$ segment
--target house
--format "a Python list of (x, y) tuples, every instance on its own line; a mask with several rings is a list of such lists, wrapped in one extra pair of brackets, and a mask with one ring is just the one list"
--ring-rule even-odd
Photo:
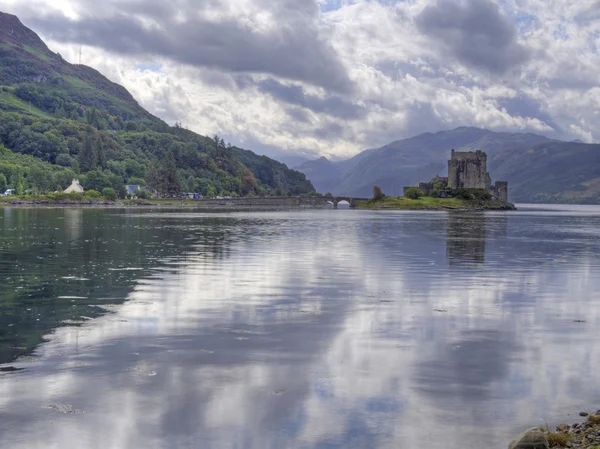
[(131, 196), (135, 196), (138, 190), (140, 190), (140, 185), (125, 185), (126, 190), (127, 194)]
[(155, 193), (152, 192), (150, 188), (146, 186), (136, 185), (125, 185), (125, 188), (128, 196), (135, 197), (138, 195), (139, 191), (144, 191), (149, 192), (153, 197)]
[(64, 191), (64, 193), (74, 193), (72, 192), (79, 193), (83, 193), (84, 189), (80, 184), (78, 179), (73, 179), (72, 182), (71, 186)]

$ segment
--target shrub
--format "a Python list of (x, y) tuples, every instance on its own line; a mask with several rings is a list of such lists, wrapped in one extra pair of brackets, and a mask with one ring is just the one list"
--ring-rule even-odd
[(102, 191), (102, 196), (107, 200), (112, 201), (116, 201), (117, 199), (117, 192), (112, 188), (104, 188)]
[(151, 193), (147, 190), (138, 189), (135, 194), (135, 195), (137, 198), (146, 200), (151, 199)]
[(382, 200), (385, 198), (385, 194), (384, 194), (379, 186), (374, 186), (373, 189), (373, 200), (378, 201)]
[(48, 193), (47, 196), (50, 199), (59, 201), (67, 199), (69, 196), (70, 195), (61, 191), (57, 191), (59, 192)]
[(405, 191), (404, 195), (406, 198), (415, 200), (418, 199), (424, 195), (423, 191), (420, 188), (416, 187), (410, 187)]
[(85, 192), (85, 196), (86, 196), (90, 198), (98, 198), (101, 196), (100, 192), (97, 191), (92, 189)]
[(459, 198), (465, 200), (479, 200), (488, 201), (492, 199), (492, 194), (484, 189), (455, 189), (452, 194), (454, 197)]
[(550, 431), (546, 436), (548, 440), (550, 447), (564, 447), (572, 440), (573, 436), (569, 434), (559, 432), (555, 433)]

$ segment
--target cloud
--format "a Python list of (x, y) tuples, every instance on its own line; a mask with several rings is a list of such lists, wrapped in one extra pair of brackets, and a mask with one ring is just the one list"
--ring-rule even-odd
[(342, 92), (351, 90), (352, 84), (333, 47), (323, 39), (317, 25), (318, 9), (314, 1), (297, 2), (292, 0), (273, 2), (258, 0), (253, 3), (250, 12), (234, 14), (230, 11), (236, 5), (233, 0), (218, 2), (213, 0), (200, 3), (184, 0), (167, 3), (161, 0), (138, 1), (126, 0), (105, 7), (105, 3), (85, 3), (77, 18), (70, 18), (59, 12), (31, 17), (29, 23), (55, 41), (99, 47), (125, 56), (158, 55), (191, 66), (215, 68), (230, 72), (249, 73), (265, 73), (288, 79), (296, 80)]
[(272, 78), (268, 78), (257, 83), (260, 91), (269, 94), (276, 99), (291, 104), (304, 107), (316, 113), (321, 113), (337, 117), (343, 119), (356, 119), (363, 118), (367, 112), (364, 107), (355, 104), (342, 98), (337, 95), (326, 95), (323, 97), (316, 95), (307, 94), (302, 86), (296, 85), (285, 85)]
[(79, 46), (83, 44), (83, 61), (128, 89), (143, 107), (171, 123), (177, 122), (204, 135), (220, 134), (233, 144), (286, 159), (283, 154), (340, 159), (420, 133), (465, 126), (483, 127), (498, 131), (535, 132), (566, 140), (581, 138), (591, 142), (599, 138), (595, 124), (600, 116), (600, 90), (597, 75), (600, 69), (597, 47), (600, 24), (595, 18), (598, 0), (567, 2), (561, 0), (497, 0), (328, 1), (320, 0), (206, 0), (74, 2), (66, 0), (0, 0), (0, 10), (16, 14), (68, 61), (78, 61)]
[(518, 42), (515, 26), (509, 19), (502, 14), (498, 6), (489, 0), (468, 0), (461, 2), (454, 0), (439, 0), (434, 4), (425, 8), (420, 15), (416, 17), (416, 24), (419, 31), (432, 38), (434, 42), (463, 64), (470, 67), (486, 70), (495, 74), (502, 74), (513, 68), (518, 67), (527, 62), (531, 55), (530, 51)]

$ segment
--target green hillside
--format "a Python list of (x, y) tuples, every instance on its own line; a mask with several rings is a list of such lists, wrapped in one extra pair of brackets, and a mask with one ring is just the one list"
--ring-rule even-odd
[[(92, 68), (70, 64), (51, 51), (35, 33), (21, 24), (17, 17), (0, 12), (0, 144), (5, 147), (0, 153), (0, 171), (9, 187), (44, 192), (66, 187), (65, 181), (77, 176), (86, 189), (112, 187), (123, 195), (126, 182), (146, 182), (163, 196), (175, 196), (184, 191), (197, 192), (210, 196), (224, 195), (302, 194), (315, 190), (303, 174), (296, 172), (273, 160), (229, 145), (216, 136), (212, 138), (201, 136), (178, 126), (172, 127), (143, 109), (125, 88), (110, 81)], [(13, 153), (33, 158), (13, 157)]]

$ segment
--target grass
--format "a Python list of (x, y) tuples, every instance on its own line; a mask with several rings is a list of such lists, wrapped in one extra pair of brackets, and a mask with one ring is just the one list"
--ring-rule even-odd
[(4, 109), (10, 111), (15, 111), (22, 112), (47, 119), (52, 119), (53, 116), (32, 105), (31, 106), (27, 103), (23, 101), (10, 92), (0, 92), (0, 109)]
[(36, 47), (25, 45), (24, 44), (24, 49), (28, 52), (32, 54), (43, 61), (49, 61), (50, 59), (42, 50)]
[(599, 425), (600, 423), (600, 415), (589, 415), (587, 419), (588, 422), (594, 425)]
[(465, 200), (457, 198), (444, 198), (422, 197), (416, 200), (400, 197), (387, 197), (379, 201), (371, 200), (360, 203), (357, 207), (360, 209), (389, 209), (412, 210), (461, 209), (470, 209), (482, 207), (499, 207), (503, 204), (498, 201), (492, 202), (476, 200)]
[(4, 197), (0, 197), (0, 204), (10, 205), (11, 204), (19, 204), (24, 201), (33, 203), (34, 204), (50, 204), (54, 203), (58, 204), (63, 203), (78, 203), (87, 204), (101, 202), (111, 202), (102, 197), (101, 197), (77, 193), (65, 194), (67, 193), (59, 193), (40, 194), (22, 195), (13, 195)]
[(569, 434), (560, 432), (549, 432), (546, 436), (548, 440), (550, 447), (565, 447), (568, 442), (572, 440), (573, 436)]

